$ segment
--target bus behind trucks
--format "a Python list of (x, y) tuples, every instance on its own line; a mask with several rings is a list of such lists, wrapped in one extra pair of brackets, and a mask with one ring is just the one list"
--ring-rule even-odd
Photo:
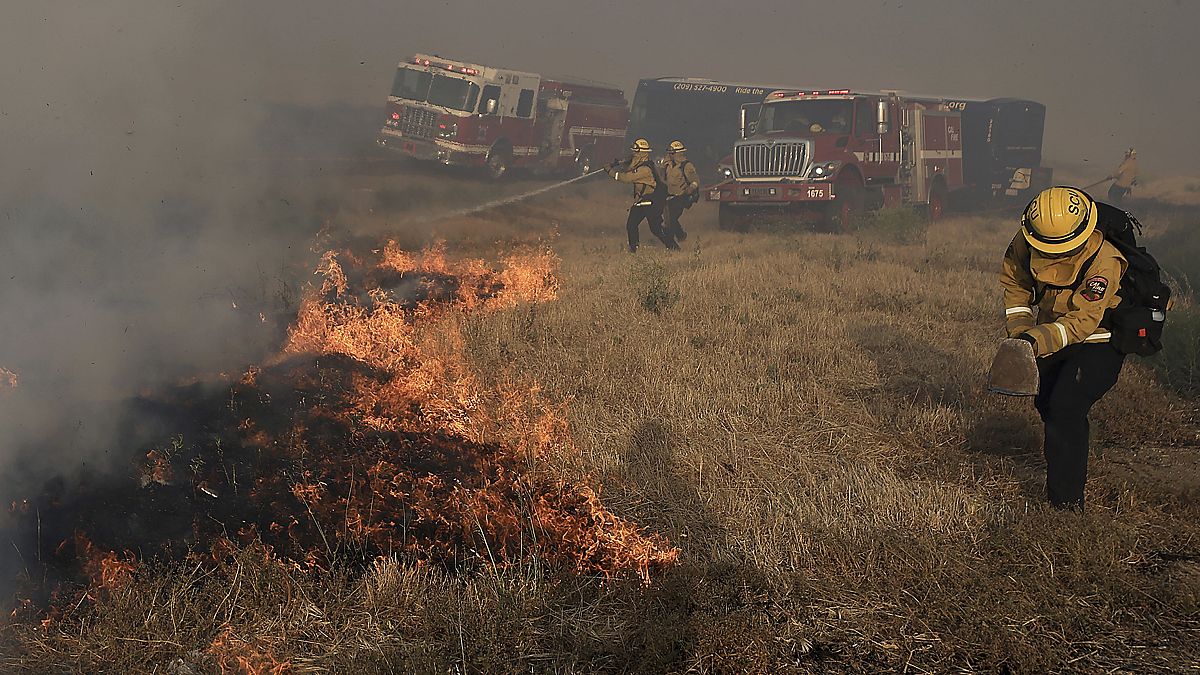
[(500, 178), (513, 169), (524, 169), (537, 174), (586, 174), (599, 164), (623, 153), (629, 107), (620, 88), (575, 78), (553, 78), (534, 73), (493, 67), (418, 53), (410, 60), (399, 64), (388, 100), (386, 119), (376, 142), (412, 158), (444, 164), (481, 167), (493, 178)]
[(1025, 201), (1050, 182), (1050, 170), (1040, 166), (1044, 107), (1034, 102), (1016, 99), (972, 100), (840, 89), (807, 91), (791, 90), (774, 91), (764, 99), (757, 122), (734, 144), (732, 176), (707, 191), (708, 200), (719, 202), (719, 225), (728, 229), (741, 229), (756, 215), (771, 211), (788, 213), (798, 220), (821, 220), (837, 228), (845, 225), (865, 210), (906, 205), (922, 208), (933, 219), (940, 218), (951, 201), (972, 206), (1000, 199)]
[(758, 108), (766, 95), (781, 87), (766, 85), (725, 82), (696, 78), (661, 77), (641, 80), (633, 99), (627, 144), (638, 138), (646, 138), (657, 152), (674, 140), (681, 140), (688, 149), (689, 158), (705, 178), (716, 176), (718, 166), (728, 155), (733, 144), (739, 137), (739, 127), (757, 118)]

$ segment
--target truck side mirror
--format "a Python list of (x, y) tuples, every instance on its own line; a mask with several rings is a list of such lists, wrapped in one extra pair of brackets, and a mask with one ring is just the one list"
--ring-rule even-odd
[(876, 117), (877, 127), (877, 134), (882, 135), (889, 133), (889, 109), (887, 100), (879, 100), (877, 103)]
[(497, 103), (496, 99), (488, 99), (485, 103), (485, 114), (490, 115), (495, 115), (497, 107)]
[(743, 140), (755, 134), (757, 126), (757, 120), (759, 109), (761, 104), (757, 103), (745, 103), (740, 108), (740, 118), (739, 122), (740, 128), (740, 135)]

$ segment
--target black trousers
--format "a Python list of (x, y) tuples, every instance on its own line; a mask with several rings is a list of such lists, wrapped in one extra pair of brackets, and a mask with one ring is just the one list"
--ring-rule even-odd
[(642, 221), (646, 220), (652, 233), (669, 249), (678, 249), (679, 247), (672, 236), (662, 228), (662, 205), (650, 204), (641, 206), (635, 205), (630, 208), (626, 226), (627, 230), (629, 250), (636, 251), (639, 243), (639, 229)]
[(1035, 406), (1043, 420), (1045, 429), (1044, 452), (1047, 468), (1046, 488), (1049, 501), (1057, 508), (1077, 508), (1083, 505), (1089, 449), (1089, 411), (1094, 404), (1116, 384), (1125, 357), (1107, 343), (1071, 345), (1049, 356), (1038, 359), (1040, 384)]
[(668, 198), (665, 208), (666, 222), (666, 230), (676, 241), (681, 241), (687, 239), (687, 233), (683, 230), (679, 218), (685, 210), (688, 202), (688, 197), (682, 195)]
[(1130, 193), (1131, 189), (1127, 187), (1120, 187), (1114, 182), (1110, 187), (1108, 193), (1108, 201), (1110, 204), (1117, 205), (1121, 204), (1125, 197)]

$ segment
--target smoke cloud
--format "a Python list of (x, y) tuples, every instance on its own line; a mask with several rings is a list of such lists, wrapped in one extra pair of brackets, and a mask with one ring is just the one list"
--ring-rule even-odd
[(253, 96), (264, 71), (244, 67), (245, 54), (222, 45), (222, 7), (140, 1), (115, 3), (18, 3), (7, 9), (0, 45), (0, 82), (5, 82), (0, 118), (4, 146), (0, 172), (0, 247), (4, 272), (0, 284), (0, 366), (18, 375), (17, 387), (0, 390), (0, 466), (9, 478), (27, 478), (100, 460), (117, 436), (122, 401), (144, 388), (184, 376), (238, 370), (262, 355), (279, 335), (272, 311), (285, 302), (315, 228), (312, 208), (261, 160), (265, 150), (256, 140), (267, 122), (263, 101)]

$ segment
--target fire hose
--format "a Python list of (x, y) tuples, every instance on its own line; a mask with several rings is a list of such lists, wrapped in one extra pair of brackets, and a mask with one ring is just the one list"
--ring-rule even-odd
[(605, 169), (596, 169), (585, 174), (524, 193), (491, 201), (486, 203), (442, 214), (434, 218), (434, 222), (447, 219), (471, 215), (479, 212), (512, 204), (548, 192), (585, 179), (603, 171)]
[(1086, 186), (1080, 189), (1086, 190), (1104, 183), (1114, 179), (1111, 177), (1107, 177)]

